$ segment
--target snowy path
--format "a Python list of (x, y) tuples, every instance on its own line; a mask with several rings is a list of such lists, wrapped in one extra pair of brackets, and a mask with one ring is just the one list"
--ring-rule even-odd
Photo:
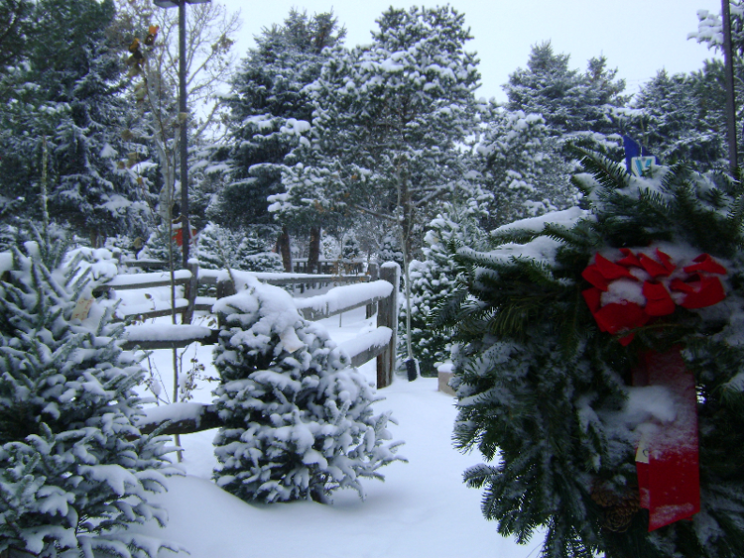
[[(495, 523), (488, 522), (480, 515), (480, 491), (467, 488), (461, 481), (463, 469), (480, 462), (479, 455), (462, 455), (451, 447), (451, 432), (456, 412), (453, 398), (438, 392), (436, 379), (423, 378), (411, 383), (397, 376), (393, 385), (382, 392), (386, 399), (376, 404), (378, 411), (390, 409), (400, 424), (389, 426), (394, 438), (407, 442), (399, 451), (410, 463), (395, 463), (381, 470), (387, 481), (364, 481), (368, 499), (362, 503), (354, 491), (338, 491), (331, 506), (312, 502), (266, 505), (247, 504), (216, 487), (209, 479), (215, 462), (212, 452), (213, 430), (181, 437), (188, 477), (171, 479), (169, 493), (156, 497), (169, 509), (170, 523), (164, 531), (153, 525), (143, 529), (150, 534), (175, 542), (188, 549), (192, 558), (417, 558), (463, 557), (474, 558), (537, 558), (540, 540), (523, 546), (497, 535)], [(322, 320), (337, 342), (343, 342), (373, 327), (372, 320), (364, 320), (364, 309), (359, 309), (339, 317)], [(211, 368), (210, 346), (188, 349), (185, 363), (194, 355), (206, 368), (207, 375), (217, 376)], [(158, 351), (153, 359), (169, 387), (172, 382), (164, 373), (170, 368), (170, 351)], [(213, 385), (203, 381), (195, 394), (195, 401), (209, 401)], [(360, 368), (367, 378), (374, 382), (376, 365), (373, 361)], [(169, 551), (161, 556), (174, 556)]]

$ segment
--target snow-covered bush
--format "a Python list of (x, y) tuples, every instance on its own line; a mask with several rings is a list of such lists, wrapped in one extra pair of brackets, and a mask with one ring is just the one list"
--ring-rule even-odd
[(352, 231), (345, 236), (340, 258), (344, 260), (349, 261), (357, 259), (362, 256), (360, 244), (355, 233)]
[(234, 266), (233, 255), (237, 246), (237, 242), (230, 230), (222, 227), (214, 223), (210, 223), (198, 234), (197, 250), (197, 254), (200, 266), (205, 269), (223, 269)]
[(361, 374), (350, 365), (348, 356), (337, 348), (322, 326), (301, 319), (289, 294), (277, 287), (261, 284), (246, 275), (247, 288), (219, 301), (215, 307), (223, 325), (214, 355), (215, 366), (221, 375), (221, 383), (215, 391), (217, 409), (224, 424), (214, 441), (219, 466), (213, 474), (217, 484), (242, 499), (273, 502), (307, 499), (324, 502), (333, 491), (340, 488), (354, 488), (363, 499), (362, 478), (384, 478), (376, 469), (401, 458), (394, 454), (401, 442), (386, 443), (391, 437), (387, 429), (389, 412), (374, 416), (371, 404), (378, 399)]
[(198, 255), (201, 267), (208, 269), (224, 269), (228, 268), (256, 272), (262, 272), (273, 271), (280, 272), (284, 270), (280, 255), (268, 252), (266, 244), (255, 232), (237, 233), (210, 222), (199, 235), (198, 250)]
[(133, 389), (142, 379), (144, 371), (130, 353), (123, 352), (116, 344), (123, 328), (109, 324), (111, 311), (92, 300), (90, 275), (108, 276), (110, 262), (106, 263), (105, 251), (80, 250), (72, 259), (65, 259), (65, 245), (42, 240), (38, 234), (36, 242), (27, 242), (0, 256), (0, 481), (0, 554), (11, 547), (44, 557), (109, 555), (123, 557), (154, 557), (164, 544), (148, 537), (127, 533), (127, 527), (153, 518), (163, 525), (166, 519), (165, 510), (147, 501), (148, 494), (165, 489), (165, 477), (176, 472), (165, 458), (164, 437), (141, 436), (133, 421), (142, 409)]
[[(156, 227), (151, 233), (146, 242), (143, 249), (139, 253), (139, 259), (151, 259), (165, 261), (169, 261), (168, 230), (167, 223), (163, 223)], [(179, 262), (182, 257), (181, 249), (173, 236), (170, 240), (172, 247), (173, 258), (175, 262)], [(175, 236), (175, 229), (172, 231)]]
[(382, 263), (392, 261), (396, 262), (403, 268), (403, 254), (401, 250), (399, 242), (395, 235), (387, 234), (383, 239), (380, 247), (378, 251), (378, 262)]
[(258, 272), (284, 272), (284, 268), (281, 257), (279, 254), (271, 252), (262, 252), (260, 253), (247, 256), (242, 260), (240, 269), (245, 271)]

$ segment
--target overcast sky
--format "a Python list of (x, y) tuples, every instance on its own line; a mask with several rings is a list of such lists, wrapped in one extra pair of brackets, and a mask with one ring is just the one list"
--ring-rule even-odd
[[(478, 96), (507, 100), (501, 87), (513, 71), (526, 65), (531, 46), (550, 40), (555, 52), (569, 54), (571, 67), (585, 69), (587, 60), (593, 56), (606, 55), (610, 68), (618, 68), (620, 77), (626, 79), (628, 91), (632, 92), (663, 68), (671, 73), (692, 71), (701, 68), (703, 60), (714, 55), (705, 46), (687, 38), (687, 34), (697, 29), (697, 11), (703, 9), (720, 13), (721, 0), (452, 0), (449, 4), (463, 14), (474, 38), (466, 47), (479, 55), (482, 86), (478, 92)], [(347, 28), (346, 46), (370, 43), (370, 30), (376, 29), (375, 20), (391, 5), (408, 8), (413, 5), (441, 5), (445, 3), (375, 0), (266, 0), (257, 2), (242, 0), (212, 0), (225, 4), (231, 12), (240, 9), (243, 26), (236, 46), (239, 57), (243, 57), (263, 28), (283, 21), (292, 7), (307, 11), (309, 15), (333, 10), (341, 24)]]

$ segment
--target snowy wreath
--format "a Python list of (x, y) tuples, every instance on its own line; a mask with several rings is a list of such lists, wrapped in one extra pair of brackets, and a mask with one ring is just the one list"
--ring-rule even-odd
[(460, 408), (455, 430), (456, 444), (462, 449), (478, 448), (489, 462), (464, 472), (468, 485), (484, 489), (482, 507), (485, 517), (497, 520), (499, 532), (525, 542), (536, 532), (545, 532), (543, 551), (547, 556), (674, 557), (744, 556), (744, 340), (742, 232), (744, 205), (740, 184), (723, 175), (701, 175), (683, 165), (653, 167), (639, 178), (600, 154), (582, 152), (585, 172), (572, 180), (583, 192), (582, 206), (505, 226), (494, 232), (496, 248), (487, 252), (458, 247), (458, 259), (470, 268), (464, 285), (441, 310), (442, 321), (456, 327), (459, 343), (454, 381)]

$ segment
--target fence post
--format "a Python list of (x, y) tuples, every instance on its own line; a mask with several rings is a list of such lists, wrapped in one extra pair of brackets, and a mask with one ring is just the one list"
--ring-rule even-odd
[(184, 296), (188, 301), (187, 307), (182, 311), (181, 324), (190, 324), (192, 320), (198, 288), (198, 280), (199, 266), (198, 261), (190, 260), (188, 263), (187, 268), (191, 273), (191, 279), (184, 285)]
[[(368, 271), (369, 277), (368, 282), (371, 282), (379, 280), (379, 264), (375, 262), (368, 263)], [(366, 306), (366, 319), (371, 318), (375, 313), (377, 309), (377, 303), (372, 303)]]
[(377, 389), (383, 388), (391, 385), (396, 362), (398, 311), (398, 296), (400, 280), (400, 266), (394, 262), (387, 262), (380, 267), (380, 279), (390, 282), (393, 286), (390, 296), (378, 302), (378, 312), (377, 327), (389, 327), (393, 331), (387, 348), (377, 358)]

